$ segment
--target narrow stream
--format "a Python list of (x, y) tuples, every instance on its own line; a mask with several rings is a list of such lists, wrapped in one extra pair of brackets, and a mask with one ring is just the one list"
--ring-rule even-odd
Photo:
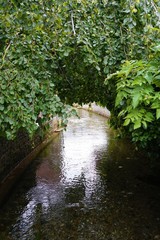
[(97, 115), (80, 109), (80, 119), (75, 118), (71, 118), (67, 129), (54, 139), (34, 161), (26, 171), (18, 182), (8, 200), (0, 212), (0, 240), (109, 240), (160, 240), (160, 187), (141, 180), (149, 172), (147, 160), (137, 153), (129, 143), (121, 140), (116, 140), (113, 133), (109, 129), (106, 122), (106, 118)]

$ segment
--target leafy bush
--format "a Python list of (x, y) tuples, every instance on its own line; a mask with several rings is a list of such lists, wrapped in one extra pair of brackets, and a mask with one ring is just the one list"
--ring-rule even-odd
[(0, 124), (1, 128), (0, 135), (4, 136), (9, 139), (13, 139), (20, 128), (26, 128), (30, 135), (32, 135), (40, 124), (45, 124), (51, 118), (56, 115), (61, 116), (66, 121), (68, 115), (71, 111), (70, 107), (62, 103), (56, 91), (52, 74), (52, 68), (54, 68), (54, 61), (55, 57), (53, 51), (53, 42), (55, 38), (56, 32), (51, 29), (54, 20), (54, 9), (50, 8), (52, 3), (49, 0), (45, 5), (45, 1), (27, 1), (5, 1), (0, 8), (0, 31), (1, 35), (0, 42), (0, 72)]
[(157, 145), (160, 141), (160, 81), (160, 71), (159, 67), (160, 55), (160, 44), (151, 49), (153, 50), (152, 57), (147, 61), (145, 60), (127, 61), (124, 63), (120, 71), (110, 75), (106, 80), (107, 81), (116, 78), (116, 89), (115, 112), (113, 112), (113, 115), (117, 114), (118, 121), (115, 122), (111, 120), (113, 125), (121, 129), (122, 133), (126, 135), (131, 135), (132, 141), (138, 143), (145, 148), (149, 144), (157, 142)]
[[(38, 126), (37, 122), (45, 123), (48, 119), (57, 114), (61, 116), (66, 120), (71, 111), (67, 104), (95, 101), (107, 106), (112, 112), (112, 122), (115, 122), (115, 126), (120, 127), (122, 122), (122, 117), (117, 118), (118, 112), (122, 110), (118, 108), (118, 96), (116, 99), (116, 82), (110, 81), (106, 88), (104, 84), (104, 80), (107, 75), (117, 71), (124, 60), (139, 59), (143, 59), (142, 64), (144, 68), (150, 55), (150, 45), (159, 39), (159, 11), (160, 3), (156, 0), (117, 0), (111, 1), (59, 0), (55, 1), (51, 0), (28, 0), (24, 1), (18, 0), (5, 0), (0, 6), (0, 102), (0, 121), (1, 129), (0, 134), (10, 139), (14, 137), (19, 128), (23, 127), (32, 135)], [(144, 118), (145, 112), (141, 112), (138, 119), (126, 119), (125, 128), (130, 130), (129, 126), (133, 124), (133, 130), (137, 132), (143, 127), (149, 129), (154, 118), (160, 114), (153, 109), (148, 116)], [(124, 97), (123, 102), (127, 98), (133, 105), (134, 110), (141, 105), (141, 97), (129, 93)], [(154, 95), (153, 85), (149, 86), (141, 96), (148, 94)], [(134, 87), (130, 86), (130, 90), (135, 92)], [(130, 62), (131, 66), (137, 62)], [(128, 75), (131, 79), (132, 71)], [(141, 125), (137, 120), (141, 118)], [(143, 108), (148, 112), (146, 106)], [(117, 105), (114, 108), (115, 100)], [(153, 98), (149, 103), (153, 102)]]

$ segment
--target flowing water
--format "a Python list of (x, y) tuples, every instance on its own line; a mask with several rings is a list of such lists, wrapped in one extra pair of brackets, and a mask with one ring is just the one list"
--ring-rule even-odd
[(108, 127), (105, 118), (83, 110), (80, 110), (81, 119), (71, 118), (66, 131), (64, 131), (57, 137), (43, 150), (26, 171), (14, 188), (12, 193), (0, 212), (0, 240), (91, 240), (156, 240), (160, 239), (160, 190), (159, 186), (148, 183), (142, 179), (148, 171), (148, 162), (141, 155), (137, 153), (129, 143), (121, 140), (116, 140), (113, 133)]

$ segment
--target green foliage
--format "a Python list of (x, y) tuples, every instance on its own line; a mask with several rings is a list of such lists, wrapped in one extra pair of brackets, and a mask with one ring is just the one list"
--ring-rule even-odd
[[(159, 28), (160, 24), (160, 3), (157, 1), (140, 1), (130, 1), (130, 11), (127, 7), (128, 1), (126, 1), (126, 8), (124, 18), (122, 25), (122, 31), (126, 45), (124, 52), (126, 53), (126, 57), (125, 62), (122, 66), (121, 70), (109, 75), (108, 76), (105, 82), (107, 88), (111, 88), (110, 92), (112, 101), (111, 108), (111, 125), (120, 130), (120, 134), (123, 136), (127, 136), (139, 146), (146, 147), (155, 145), (158, 146), (160, 141), (160, 137), (159, 133), (160, 127), (159, 115), (160, 103), (159, 86), (160, 88), (159, 79), (159, 52), (160, 32)], [(125, 33), (126, 29), (127, 36)]]
[[(160, 113), (158, 96), (159, 82), (159, 74), (155, 75), (153, 68), (158, 68), (151, 59), (155, 55), (150, 48), (151, 44), (159, 42), (159, 26), (160, 18), (159, 13), (160, 3), (156, 0), (115, 0), (111, 1), (61, 0), (28, 0), (24, 1), (18, 0), (7, 0), (0, 4), (0, 110), (0, 116), (1, 134), (9, 138), (13, 138), (19, 128), (24, 127), (32, 134), (38, 126), (36, 122), (43, 124), (56, 114), (60, 115), (66, 120), (71, 111), (67, 104), (96, 101), (112, 110), (112, 123), (119, 128), (124, 124), (124, 129), (137, 134), (131, 139), (137, 140), (142, 128), (153, 131), (157, 125)], [(129, 60), (118, 74), (121, 83), (109, 80), (106, 88), (104, 81), (106, 76), (117, 71), (124, 60)], [(117, 118), (122, 106), (125, 106), (125, 112)], [(159, 48), (157, 43), (156, 48), (157, 53)], [(129, 61), (135, 58), (139, 61)], [(130, 83), (133, 76), (134, 82)], [(157, 56), (155, 62), (159, 62)], [(125, 123), (121, 120), (125, 117)], [(129, 118), (127, 114), (132, 114)], [(138, 113), (134, 113), (138, 109)]]
[(40, 124), (44, 124), (55, 115), (61, 116), (64, 121), (71, 110), (61, 102), (59, 97), (57, 95), (52, 74), (52, 65), (54, 65), (53, 42), (56, 32), (52, 32), (51, 25), (54, 19), (54, 13), (53, 8), (49, 9), (50, 2), (49, 0), (45, 6), (45, 2), (44, 1), (27, 1), (23, 2), (11, 1), (2, 4), (0, 10), (0, 21), (1, 23), (0, 28), (1, 36), (0, 67), (1, 71), (0, 76), (0, 122), (1, 130), (0, 134), (5, 136), (9, 139), (15, 138), (14, 137), (19, 128), (26, 128), (30, 135), (32, 135)]
[[(141, 146), (145, 147), (152, 142), (156, 140), (158, 145), (160, 138), (160, 79), (160, 75), (159, 62), (160, 58), (159, 45), (152, 48), (153, 53), (151, 59), (147, 61), (126, 61), (122, 66), (121, 70), (109, 76), (107, 80), (117, 78), (116, 83), (116, 88), (117, 94), (115, 103), (116, 113), (118, 115), (119, 121), (116, 122), (116, 127), (120, 128), (126, 135), (130, 134), (133, 142), (138, 142)], [(112, 125), (115, 125), (114, 121)]]

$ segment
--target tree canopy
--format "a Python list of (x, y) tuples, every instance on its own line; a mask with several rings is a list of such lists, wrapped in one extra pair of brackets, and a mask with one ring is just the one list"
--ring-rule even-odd
[(0, 5), (0, 86), (0, 116), (1, 134), (9, 139), (13, 138), (19, 128), (25, 127), (31, 135), (37, 128), (37, 121), (40, 117), (42, 123), (58, 113), (65, 120), (72, 110), (67, 104), (95, 101), (111, 109), (111, 124), (120, 129), (123, 134), (131, 137), (133, 141), (145, 146), (152, 141), (160, 139), (157, 129), (159, 125), (160, 98), (159, 93), (159, 64), (160, 16), (160, 3), (156, 0), (114, 0), (110, 1), (104, 0), (100, 1), (72, 0), (63, 1), (43, 0), (28, 0), (24, 1), (7, 0)]

